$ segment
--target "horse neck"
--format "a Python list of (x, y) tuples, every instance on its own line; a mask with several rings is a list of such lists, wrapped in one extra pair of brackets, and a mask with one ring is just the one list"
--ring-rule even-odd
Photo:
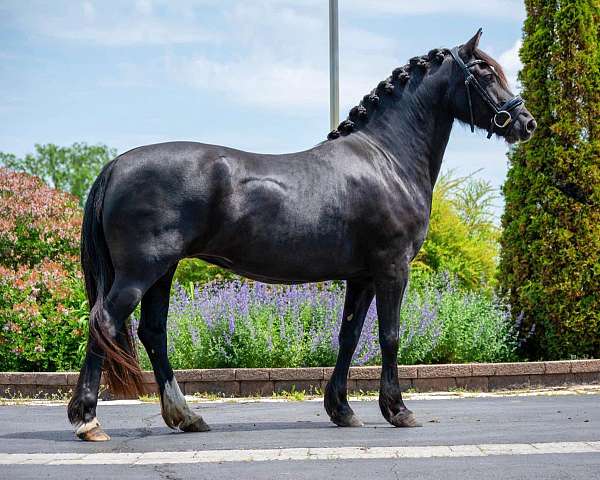
[(414, 180), (432, 189), (437, 179), (453, 123), (453, 117), (446, 97), (448, 86), (441, 68), (434, 74), (425, 78), (413, 89), (405, 88), (400, 99), (396, 98), (380, 112), (365, 128), (364, 133), (390, 157), (394, 159), (396, 169), (404, 176), (412, 172)]

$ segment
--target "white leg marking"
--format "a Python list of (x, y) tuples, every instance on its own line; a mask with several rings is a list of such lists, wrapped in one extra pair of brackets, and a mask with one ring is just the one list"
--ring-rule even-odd
[(166, 382), (163, 394), (161, 397), (161, 408), (163, 417), (168, 426), (172, 428), (180, 428), (182, 429), (198, 420), (200, 417), (193, 413), (187, 404), (184, 396), (181, 391), (175, 378), (170, 381)]
[(89, 431), (93, 429), (93, 428), (100, 427), (100, 423), (95, 416), (90, 422), (77, 424), (75, 432), (76, 435), (80, 435)]

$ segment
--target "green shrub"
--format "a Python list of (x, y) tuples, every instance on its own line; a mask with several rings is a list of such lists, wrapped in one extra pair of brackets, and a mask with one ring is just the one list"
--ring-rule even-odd
[(181, 285), (188, 286), (191, 284), (205, 284), (215, 281), (219, 282), (229, 280), (239, 279), (240, 277), (230, 271), (208, 263), (198, 259), (187, 258), (180, 261), (175, 274), (174, 281)]
[(46, 260), (33, 267), (23, 266), (16, 270), (10, 269), (0, 266), (0, 371), (49, 371), (78, 369), (84, 352), (88, 318), (87, 305), (81, 279), (55, 261)]
[(600, 8), (597, 0), (583, 0), (575, 2), (544, 2), (528, 0), (526, 4), (528, 17), (525, 23), (523, 46), (520, 53), (524, 66), (520, 77), (527, 106), (537, 120), (538, 128), (529, 142), (518, 145), (509, 155), (510, 167), (504, 189), (506, 207), (503, 219), (502, 249), (499, 276), (502, 291), (509, 301), (514, 315), (522, 315), (522, 338), (534, 333), (524, 345), (529, 358), (555, 359), (577, 357), (600, 357), (600, 44), (598, 33), (600, 28)]
[(87, 326), (87, 310), (82, 280), (78, 267), (78, 243), (81, 215), (76, 199), (71, 195), (48, 188), (38, 178), (0, 168), (0, 370), (64, 370), (78, 367), (82, 357)]
[(447, 272), (456, 277), (462, 286), (472, 290), (491, 290), (494, 286), (498, 252), (498, 244), (497, 239), (499, 232), (492, 220), (491, 203), (495, 197), (489, 183), (469, 178), (452, 178), (450, 172), (439, 179), (434, 190), (430, 223), (427, 237), (412, 266), (413, 270), (420, 270), (430, 274), (440, 274)]

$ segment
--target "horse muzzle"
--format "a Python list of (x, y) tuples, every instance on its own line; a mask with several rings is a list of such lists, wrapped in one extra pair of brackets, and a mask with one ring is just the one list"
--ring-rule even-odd
[(510, 145), (520, 141), (525, 142), (529, 140), (537, 127), (537, 123), (531, 114), (524, 108), (520, 113), (517, 119), (516, 118), (514, 124), (505, 135), (505, 139)]

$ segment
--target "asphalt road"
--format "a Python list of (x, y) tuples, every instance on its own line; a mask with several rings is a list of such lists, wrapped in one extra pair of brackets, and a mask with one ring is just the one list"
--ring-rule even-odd
[(163, 425), (158, 404), (118, 405), (99, 405), (99, 418), (112, 440), (106, 443), (84, 443), (76, 440), (66, 420), (65, 406), (0, 406), (0, 479), (84, 479), (127, 478), (148, 480), (159, 479), (340, 479), (503, 479), (600, 479), (600, 394), (587, 395), (504, 397), (409, 401), (408, 405), (424, 424), (424, 428), (396, 429), (383, 422), (376, 401), (354, 402), (353, 409), (367, 423), (364, 428), (342, 429), (329, 423), (320, 402), (246, 403), (198, 403), (193, 405), (213, 428), (212, 432), (187, 434), (173, 432)]

